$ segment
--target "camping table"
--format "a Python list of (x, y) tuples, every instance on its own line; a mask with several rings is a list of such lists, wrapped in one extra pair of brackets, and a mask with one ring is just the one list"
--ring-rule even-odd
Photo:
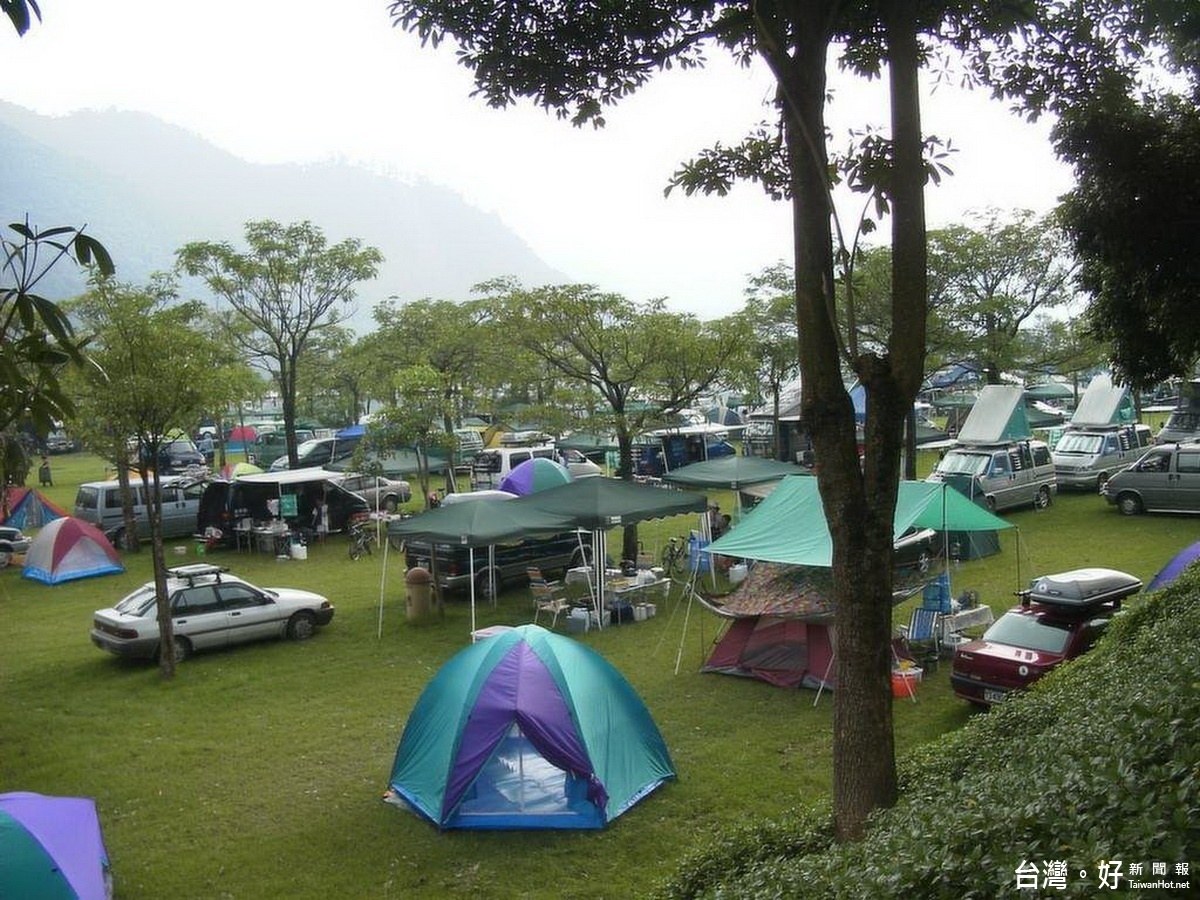
[(268, 552), (277, 555), (288, 555), (290, 542), (290, 529), (283, 523), (253, 528), (256, 545), (259, 552)]

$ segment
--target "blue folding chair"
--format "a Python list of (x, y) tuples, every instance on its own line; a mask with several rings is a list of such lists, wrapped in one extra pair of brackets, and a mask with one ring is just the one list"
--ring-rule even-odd
[(911, 651), (929, 671), (937, 668), (940, 634), (940, 622), (941, 614), (939, 610), (923, 606), (915, 609), (912, 612), (906, 637)]

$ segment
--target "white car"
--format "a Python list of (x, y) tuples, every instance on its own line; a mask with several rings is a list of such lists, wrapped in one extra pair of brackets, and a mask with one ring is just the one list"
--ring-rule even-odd
[[(328, 599), (312, 592), (287, 588), (258, 588), (229, 573), (226, 568), (207, 563), (169, 568), (167, 585), (172, 613), (176, 660), (183, 660), (196, 651), (262, 639), (285, 637), (299, 641), (313, 636), (316, 627), (330, 623), (335, 609)], [(123, 657), (157, 659), (160, 643), (154, 582), (148, 582), (131, 593), (113, 607), (95, 611), (90, 639), (97, 647)]]

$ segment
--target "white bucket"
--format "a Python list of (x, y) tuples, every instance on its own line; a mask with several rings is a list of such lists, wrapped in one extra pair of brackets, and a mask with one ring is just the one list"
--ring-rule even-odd
[(636, 604), (634, 607), (634, 621), (644, 621), (647, 617), (647, 612), (645, 604)]
[(301, 544), (295, 543), (291, 545), (291, 555), (292, 559), (301, 560), (306, 560), (308, 556), (308, 546)]
[(730, 583), (735, 584), (739, 583), (747, 577), (747, 566), (743, 562), (730, 567), (728, 571), (728, 578)]

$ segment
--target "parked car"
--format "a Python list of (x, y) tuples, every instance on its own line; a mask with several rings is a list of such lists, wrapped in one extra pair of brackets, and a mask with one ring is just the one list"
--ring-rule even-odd
[[(350, 458), (359, 444), (360, 438), (354, 437), (339, 439), (330, 437), (328, 438), (318, 438), (301, 443), (297, 448), (297, 468), (306, 468), (323, 467), (332, 462)], [(271, 462), (269, 471), (279, 471), (291, 468), (287, 456), (283, 455)]]
[(79, 443), (64, 431), (60, 429), (49, 432), (45, 442), (46, 452), (50, 454), (62, 454), (76, 451), (80, 449)]
[(544, 444), (537, 446), (506, 446), (484, 449), (476, 454), (472, 463), (471, 478), (471, 488), (475, 491), (499, 488), (502, 481), (521, 463), (536, 457), (558, 460), (558, 453), (552, 445)]
[(923, 574), (929, 570), (931, 563), (940, 551), (937, 532), (929, 528), (919, 528), (915, 526), (906, 531), (894, 541), (893, 567), (899, 569), (912, 569)]
[(573, 479), (603, 475), (603, 469), (596, 463), (586, 457), (582, 452), (572, 449), (559, 449), (559, 461), (565, 464)]
[(193, 474), (204, 470), (206, 463), (204, 455), (189, 437), (179, 437), (162, 443), (159, 450), (157, 461), (150, 461), (148, 452), (143, 448), (139, 450), (149, 464), (160, 475), (178, 474)]
[(986, 707), (1002, 701), (1010, 692), (1025, 688), (1055, 667), (1086, 652), (1098, 640), (1121, 607), (1121, 600), (1141, 590), (1142, 581), (1126, 573), (1100, 568), (1086, 568), (1034, 579), (1029, 589), (1021, 592), (1021, 604), (997, 619), (979, 639), (955, 646), (950, 684), (956, 695), (974, 704)]
[(1031, 504), (1040, 509), (1049, 506), (1057, 489), (1054, 463), (1048, 445), (1038, 440), (1023, 440), (997, 445), (961, 445), (949, 450), (942, 458), (927, 480), (948, 483), (973, 500), (981, 497), (988, 510), (997, 511)]
[[(229, 573), (227, 568), (209, 564), (197, 564), (168, 569), (167, 586), (172, 614), (176, 660), (183, 660), (194, 652), (268, 638), (286, 637), (300, 641), (311, 637), (318, 626), (326, 625), (333, 619), (334, 607), (327, 598), (313, 592), (289, 588), (259, 588)], [(115, 606), (94, 612), (91, 640), (98, 648), (123, 657), (155, 659), (159, 656), (160, 644), (155, 585), (149, 581), (119, 601)]]
[[(123, 541), (125, 524), (120, 486), (117, 480), (86, 482), (78, 488), (73, 512), (74, 516), (98, 527), (118, 547)], [(206, 482), (188, 476), (172, 475), (162, 477), (162, 532), (164, 537), (172, 538), (196, 534), (196, 519)], [(146, 487), (139, 479), (130, 479), (130, 488), (133, 494), (134, 514), (139, 539), (147, 539), (149, 535), (148, 497)]]
[(0, 526), (0, 568), (6, 567), (11, 561), (13, 556), (23, 554), (28, 551), (31, 541), (19, 528), (8, 526)]
[(348, 474), (340, 483), (341, 488), (356, 493), (365, 499), (372, 510), (378, 510), (394, 513), (400, 504), (408, 502), (412, 496), (409, 482), (399, 479), (391, 479), (379, 476), (356, 474)]
[(1171, 512), (1200, 513), (1200, 443), (1155, 446), (1127, 468), (1111, 476), (1101, 491), (1108, 503), (1113, 504), (1125, 515), (1133, 515), (1143, 512)]
[[(590, 543), (581, 543), (577, 533), (569, 532), (546, 538), (535, 538), (513, 543), (495, 545), (491, 564), (486, 550), (477, 550), (475, 554), (475, 588), (477, 597), (491, 599), (490, 587), (493, 576), (498, 587), (527, 579), (527, 568), (540, 568), (545, 574), (562, 573), (568, 568), (590, 565)], [(471, 583), (470, 550), (465, 546), (448, 544), (435, 544), (439, 584), (448, 591), (469, 590)], [(418, 566), (431, 571), (431, 551), (429, 542), (410, 540), (405, 542), (406, 567)]]

